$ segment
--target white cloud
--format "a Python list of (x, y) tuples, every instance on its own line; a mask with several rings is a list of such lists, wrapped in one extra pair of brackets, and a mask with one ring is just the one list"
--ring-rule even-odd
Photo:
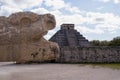
[(42, 0), (1, 0), (0, 2), (5, 5), (9, 6), (13, 8), (17, 8), (21, 9), (32, 8), (32, 7), (42, 5), (40, 4), (44, 1)]
[(49, 7), (52, 7), (52, 9), (60, 9), (65, 7), (66, 5), (64, 2), (64, 0), (43, 0), (45, 1), (45, 5)]
[(66, 10), (71, 12), (72, 13), (81, 13), (80, 9), (78, 7), (74, 7), (69, 4), (65, 6), (65, 8)]
[(43, 0), (45, 1), (45, 5), (52, 8), (52, 10), (64, 9), (72, 13), (80, 13), (81, 12), (78, 7), (71, 6), (69, 3), (65, 3), (64, 0)]
[(103, 10), (105, 8), (102, 6), (100, 7), (95, 8), (98, 10)]
[(96, 25), (96, 27), (104, 31), (104, 32), (108, 31), (110, 33), (114, 32), (118, 29), (120, 29), (117, 25), (105, 24), (100, 24)]
[(11, 8), (13, 7), (7, 6), (1, 6), (0, 11), (0, 16), (8, 16), (12, 13), (22, 11), (21, 9)]
[(115, 4), (120, 3), (120, 0), (114, 0), (114, 2), (117, 3)]
[[(100, 13), (96, 12), (98, 13), (94, 12), (87, 12), (86, 15), (87, 16), (83, 18), (86, 18), (83, 20), (85, 20), (83, 24), (83, 25), (86, 24), (89, 26), (83, 27), (78, 27), (78, 29), (82, 31), (84, 33), (91, 33), (102, 34), (107, 32), (108, 33), (112, 33), (119, 29), (120, 29), (120, 17), (113, 15), (115, 14), (109, 13)], [(92, 23), (93, 27), (92, 29), (88, 27), (90, 26), (89, 25), (91, 25)]]
[(100, 0), (98, 1), (108, 2), (111, 0)]
[(120, 17), (118, 16), (116, 16), (112, 13), (107, 13), (93, 12), (87, 12), (86, 15), (86, 22), (92, 24), (96, 24), (100, 23), (98, 24), (103, 23), (114, 25), (120, 25), (119, 22), (120, 24)]
[(102, 29), (101, 31), (101, 29), (96, 27), (97, 28), (92, 29), (84, 26), (76, 26), (76, 29), (80, 32), (84, 33), (85, 34), (93, 33), (96, 34), (100, 34), (104, 33)]
[(63, 15), (62, 12), (61, 12), (58, 10), (53, 10), (55, 11), (50, 11), (50, 13), (57, 16), (57, 17)]
[(116, 4), (120, 3), (120, 0), (97, 0), (99, 1), (107, 3), (105, 2), (111, 2), (111, 1), (115, 3)]
[(40, 14), (49, 13), (49, 11), (47, 9), (43, 8), (39, 8), (35, 9), (33, 9), (30, 11)]
[(12, 13), (25, 10), (25, 9), (29, 9), (34, 7), (39, 6), (42, 4), (43, 0), (0, 0), (0, 6), (1, 4), (0, 11), (0, 15), (8, 16), (9, 15)]
[(85, 22), (85, 20), (83, 16), (79, 14), (74, 14), (72, 15), (64, 15), (60, 16), (60, 20), (61, 18), (60, 22), (63, 23), (68, 23), (81, 24)]

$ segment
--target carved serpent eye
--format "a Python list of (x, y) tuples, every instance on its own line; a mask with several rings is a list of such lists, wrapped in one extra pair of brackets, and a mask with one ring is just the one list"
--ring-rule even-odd
[(22, 18), (20, 21), (20, 26), (23, 27), (30, 27), (31, 23), (31, 20), (28, 18)]

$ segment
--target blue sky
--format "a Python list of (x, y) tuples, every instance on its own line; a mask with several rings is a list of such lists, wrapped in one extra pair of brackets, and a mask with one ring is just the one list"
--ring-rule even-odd
[(114, 38), (115, 37), (120, 36), (120, 0), (0, 0), (0, 16), (8, 16), (11, 14), (15, 12), (24, 11), (31, 11), (39, 14), (50, 13), (55, 15), (57, 23), (56, 26), (56, 28), (50, 31), (49, 32), (45, 37), (47, 39), (49, 39), (54, 33), (60, 29), (60, 25), (63, 23), (71, 23), (75, 24), (75, 29), (85, 36), (88, 40), (110, 40)]

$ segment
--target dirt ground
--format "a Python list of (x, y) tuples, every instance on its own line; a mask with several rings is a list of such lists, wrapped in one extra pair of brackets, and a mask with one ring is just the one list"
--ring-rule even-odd
[(108, 68), (94, 67), (94, 68), (91, 66), (84, 66), (80, 64), (53, 64), (49, 63), (48, 65), (48, 63), (40, 64), (27, 64), (17, 65), (12, 63), (4, 62), (0, 62), (0, 80), (120, 80), (120, 70), (112, 69)]

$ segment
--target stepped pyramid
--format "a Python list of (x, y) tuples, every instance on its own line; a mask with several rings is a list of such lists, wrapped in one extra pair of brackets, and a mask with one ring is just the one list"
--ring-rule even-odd
[(49, 41), (55, 42), (58, 43), (59, 46), (90, 46), (90, 45), (89, 41), (78, 32), (76, 32), (78, 31), (74, 29), (74, 24), (62, 24), (61, 27), (61, 29), (54, 34), (50, 39)]

